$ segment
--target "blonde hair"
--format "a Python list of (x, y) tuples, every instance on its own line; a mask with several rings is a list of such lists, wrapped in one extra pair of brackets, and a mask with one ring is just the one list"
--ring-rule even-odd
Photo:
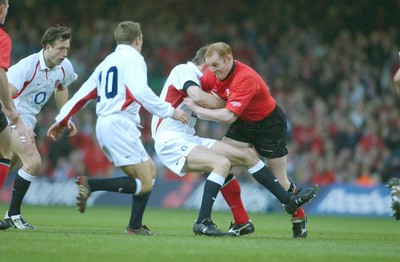
[(136, 38), (142, 35), (142, 33), (140, 23), (129, 21), (125, 21), (118, 24), (114, 32), (114, 37), (117, 44), (126, 44), (130, 45)]
[(210, 57), (215, 53), (217, 53), (220, 57), (224, 57), (227, 55), (231, 55), (232, 57), (232, 52), (231, 47), (227, 44), (223, 42), (219, 42), (209, 45), (205, 54), (205, 57)]

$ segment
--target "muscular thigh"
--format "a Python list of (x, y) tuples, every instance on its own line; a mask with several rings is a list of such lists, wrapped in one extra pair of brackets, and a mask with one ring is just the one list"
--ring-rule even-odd
[(202, 146), (198, 145), (192, 149), (187, 158), (183, 170), (187, 172), (209, 172), (215, 169), (219, 164), (223, 160), (219, 161), (223, 156), (214, 151), (209, 148)]
[(176, 174), (180, 176), (184, 176), (188, 170), (188, 166), (184, 171), (184, 167), (190, 154), (192, 154), (192, 150), (196, 147), (201, 146), (205, 148), (210, 148), (216, 141), (216, 140), (190, 135), (186, 135), (182, 133), (170, 132), (164, 132), (163, 134), (159, 134), (155, 140), (155, 150), (158, 156), (161, 161), (165, 166)]
[(8, 129), (4, 129), (4, 130), (0, 132), (0, 158), (10, 159), (11, 157), (11, 139), (10, 130)]
[(148, 160), (145, 161), (140, 163), (125, 166), (121, 166), (121, 169), (129, 176), (134, 178), (138, 178), (142, 181), (146, 181), (147, 180), (149, 181), (155, 177), (156, 169), (156, 168), (152, 159), (148, 156)]
[(244, 167), (254, 166), (259, 160), (258, 156), (256, 152), (253, 147), (249, 144), (233, 140), (228, 138), (224, 138), (223, 141), (218, 141), (213, 145), (212, 150), (226, 157), (230, 160), (232, 166), (246, 166)]
[(33, 143), (27, 143), (23, 141), (25, 140), (21, 140), (21, 136), (16, 129), (11, 131), (12, 143), (12, 152), (19, 157), (19, 158), (24, 164), (28, 163), (32, 163), (34, 161), (39, 161), (40, 157), (40, 156), (34, 140)]
[(1, 103), (0, 106), (0, 134), (8, 125), (8, 121), (4, 113), (1, 108)]

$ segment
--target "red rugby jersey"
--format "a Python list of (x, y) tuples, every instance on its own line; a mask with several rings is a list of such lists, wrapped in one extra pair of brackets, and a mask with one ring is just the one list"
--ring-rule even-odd
[(11, 39), (7, 33), (4, 30), (3, 26), (0, 23), (0, 67), (5, 69), (5, 71), (8, 71), (8, 69), (10, 66), (10, 58), (11, 50), (12, 46)]
[(270, 114), (274, 109), (276, 105), (276, 101), (271, 95), (269, 91), (269, 87), (258, 73), (250, 67), (236, 60), (235, 61), (235, 69), (229, 74), (227, 78), (222, 81), (218, 80), (210, 70), (207, 70), (201, 79), (201, 85), (204, 91), (213, 91), (226, 101), (227, 100), (226, 109), (237, 114), (239, 118), (245, 121), (252, 122), (260, 121)]

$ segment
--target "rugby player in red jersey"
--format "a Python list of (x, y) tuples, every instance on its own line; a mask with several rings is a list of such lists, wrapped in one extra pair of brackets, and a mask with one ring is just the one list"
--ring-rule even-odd
[[(207, 92), (213, 92), (226, 101), (225, 108), (213, 109), (200, 107), (190, 99), (186, 99), (187, 106), (201, 119), (231, 124), (222, 141), (238, 146), (247, 147), (254, 147), (258, 154), (266, 158), (268, 167), (260, 160), (259, 164), (255, 170), (248, 170), (256, 180), (274, 194), (292, 216), (293, 230), (293, 237), (307, 237), (306, 216), (301, 207), (291, 212), (288, 208), (290, 204), (288, 194), (297, 198), (305, 203), (311, 200), (316, 194), (317, 186), (310, 188), (299, 198), (297, 187), (288, 179), (286, 170), (287, 140), (287, 123), (285, 114), (282, 109), (271, 95), (268, 86), (259, 74), (250, 67), (234, 59), (230, 46), (222, 41), (208, 46), (205, 56), (206, 62), (209, 68), (201, 79), (202, 89)], [(281, 192), (279, 184), (288, 192)]]

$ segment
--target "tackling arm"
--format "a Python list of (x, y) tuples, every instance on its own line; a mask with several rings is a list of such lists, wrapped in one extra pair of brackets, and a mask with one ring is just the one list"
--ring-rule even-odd
[(232, 123), (239, 117), (236, 114), (226, 109), (227, 108), (213, 109), (205, 108), (198, 105), (190, 98), (185, 98), (185, 104), (196, 114), (198, 118), (205, 120), (213, 121), (217, 122), (226, 123)]
[(215, 94), (210, 94), (203, 91), (200, 87), (196, 85), (192, 85), (187, 89), (187, 93), (190, 98), (197, 104), (203, 107), (208, 108), (214, 109), (219, 108), (224, 108), (226, 104), (226, 102)]

